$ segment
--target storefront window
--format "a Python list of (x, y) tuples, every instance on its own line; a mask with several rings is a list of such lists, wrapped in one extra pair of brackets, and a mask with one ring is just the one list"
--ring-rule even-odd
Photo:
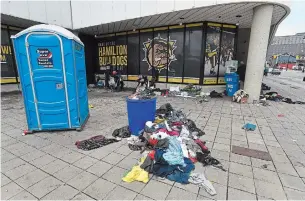
[[(127, 34), (125, 33), (120, 33), (116, 35), (116, 53), (115, 51), (116, 57), (116, 70), (122, 75), (127, 75), (128, 54), (127, 39)], [(127, 76), (125, 76), (123, 77), (127, 79)]]
[(8, 33), (7, 29), (1, 29), (1, 83), (15, 83), (16, 81), (16, 76), (14, 66), (14, 60), (13, 55), (12, 53), (13, 49), (10, 45)]
[(218, 79), (218, 84), (224, 84), (224, 77), (226, 69), (225, 67), (227, 62), (233, 59), (234, 59), (234, 55), (235, 49), (234, 51), (235, 43), (235, 36), (236, 26), (234, 25), (223, 25), (222, 32), (222, 36), (220, 54), (219, 72)]
[(204, 76), (204, 84), (217, 84), (218, 63), (218, 61), (220, 50), (220, 38), (221, 24), (213, 23), (208, 23), (207, 29), (206, 46), (205, 55)]
[(198, 25), (200, 26), (192, 27), (186, 27), (185, 42), (185, 54), (184, 59), (185, 57), (184, 68), (184, 76), (183, 83), (186, 83), (199, 84), (200, 74), (201, 61), (202, 37), (202, 25)]
[(151, 75), (153, 62), (153, 53), (154, 55), (153, 48), (153, 29), (148, 29), (146, 30), (141, 30), (140, 33), (140, 74), (143, 75)]
[(155, 28), (154, 31), (154, 39), (152, 43), (154, 44), (153, 47), (153, 68), (155, 69), (155, 73), (158, 73), (159, 75), (159, 82), (166, 82), (167, 78), (168, 49), (168, 27), (162, 27), (160, 28)]
[(183, 26), (177, 26), (173, 27), (170, 27), (169, 33), (168, 48), (168, 82), (178, 83), (182, 83), (183, 73), (183, 56), (184, 36), (184, 30)]
[(127, 47), (128, 55), (128, 80), (136, 80), (140, 72), (139, 71), (139, 59), (140, 61), (139, 54), (139, 50), (140, 52), (139, 45), (139, 34), (137, 33), (129, 33), (128, 36), (128, 49)]
[(98, 49), (99, 63), (99, 67), (98, 72), (101, 73), (105, 73), (106, 70), (108, 70), (112, 71), (116, 69), (116, 57), (115, 53), (116, 49), (116, 45), (115, 36), (113, 35), (114, 36), (104, 37), (98, 40)]

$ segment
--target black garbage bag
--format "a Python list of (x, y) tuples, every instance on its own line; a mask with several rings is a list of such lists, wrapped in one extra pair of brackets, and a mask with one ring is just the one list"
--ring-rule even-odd
[(174, 111), (174, 110), (170, 103), (167, 103), (161, 106), (160, 107), (160, 108), (156, 110), (156, 115), (166, 115), (173, 111)]
[(117, 129), (114, 130), (112, 134), (113, 137), (127, 138), (131, 136), (131, 133), (129, 129), (129, 126), (124, 126), (124, 127)]
[(219, 93), (214, 90), (210, 92), (210, 97), (213, 98), (222, 98), (223, 96), (223, 94), (221, 93)]

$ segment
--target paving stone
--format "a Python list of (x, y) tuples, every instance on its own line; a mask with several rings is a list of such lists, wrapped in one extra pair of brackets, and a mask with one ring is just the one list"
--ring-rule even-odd
[(85, 170), (87, 169), (94, 164), (98, 162), (98, 160), (88, 156), (86, 156), (82, 158), (74, 163), (73, 165), (80, 168)]
[(243, 191), (229, 187), (228, 190), (228, 200), (256, 200), (256, 196), (257, 195), (253, 194)]
[(208, 193), (207, 192), (204, 188), (200, 187), (199, 194), (199, 195), (203, 196), (208, 199), (222, 200), (226, 200), (227, 188), (227, 186), (215, 183), (212, 183), (213, 186), (217, 193), (217, 194), (213, 196)]
[(282, 163), (274, 162), (274, 164), (276, 168), (277, 172), (291, 175), (295, 176), (299, 176), (298, 175), (293, 166), (289, 163)]
[(146, 185), (146, 184), (142, 182), (134, 181), (130, 183), (129, 183), (122, 181), (121, 180), (120, 186), (124, 187), (128, 189), (139, 193), (140, 192), (141, 192)]
[(135, 198), (134, 200), (154, 200), (150, 198), (140, 194), (138, 194)]
[(1, 174), (1, 186), (3, 186), (11, 182), (11, 180), (3, 174)]
[[(262, 169), (262, 168), (268, 170), (275, 171), (275, 168), (272, 161), (268, 161), (254, 158), (251, 158), (252, 166), (255, 167)], [(264, 168), (265, 165), (267, 165), (267, 168)]]
[(106, 149), (103, 148), (105, 147), (101, 147), (101, 148), (91, 151), (88, 155), (99, 160), (105, 157), (111, 153), (112, 153), (112, 150)]
[(133, 200), (137, 195), (137, 193), (133, 191), (132, 191), (120, 186), (116, 186), (107, 196), (105, 199), (108, 200)]
[(233, 162), (246, 165), (251, 165), (251, 162), (250, 157), (246, 156), (239, 155), (232, 153), (230, 153), (230, 161)]
[(216, 137), (215, 142), (217, 143), (230, 145), (231, 144), (231, 140), (228, 138)]
[(160, 177), (154, 175), (152, 178), (153, 180), (161, 182), (169, 185), (173, 185), (175, 182), (170, 180), (166, 178)]
[(1, 149), (1, 164), (3, 164), (17, 158), (18, 157), (14, 155), (7, 151), (3, 149)]
[(71, 200), (94, 200), (94, 199), (90, 197), (83, 193), (79, 193)]
[(52, 161), (56, 160), (56, 158), (47, 154), (48, 155), (45, 155), (34, 160), (29, 162), (30, 163), (34, 165), (36, 167), (40, 168), (52, 162)]
[(106, 162), (114, 165), (118, 163), (124, 158), (126, 157), (120, 154), (114, 153), (112, 153), (110, 154), (104, 158), (102, 158), (104, 159), (102, 160)]
[(29, 173), (23, 176), (16, 180), (15, 181), (17, 184), (25, 189), (26, 189), (36, 183), (40, 181), (49, 176), (48, 174), (44, 172), (39, 169), (36, 169), (36, 170)]
[(254, 194), (255, 194), (255, 191), (254, 182), (252, 178), (245, 177), (243, 176), (237, 175), (230, 173), (229, 176), (229, 186), (233, 188), (248, 192)]
[(5, 171), (5, 175), (11, 179), (12, 180), (14, 180), (18, 178), (24, 176), (22, 175), (26, 175), (26, 174), (36, 170), (37, 168), (32, 165), (28, 164), (30, 163), (26, 163), (24, 164), (23, 164), (17, 167), (6, 172)]
[(53, 174), (53, 176), (60, 180), (64, 182), (66, 182), (75, 177), (82, 172), (83, 172), (83, 170), (79, 168), (72, 165), (68, 165), (70, 166), (67, 166)]
[(83, 192), (98, 200), (104, 199), (110, 191), (111, 192), (116, 186), (116, 185), (112, 183), (101, 178), (100, 178), (86, 188)]
[(195, 200), (197, 197), (197, 193), (195, 194), (188, 191), (182, 190), (181, 188), (173, 187), (167, 197), (166, 200)]
[(101, 177), (111, 182), (118, 184), (120, 184), (122, 180), (122, 177), (128, 172), (130, 171), (117, 167), (114, 167), (112, 168)]
[(305, 185), (302, 180), (301, 178), (288, 175), (283, 174), (279, 174), (279, 176), (281, 180), (284, 187), (286, 187), (294, 189), (301, 191), (304, 191), (305, 193)]
[(70, 152), (69, 154), (65, 155), (62, 157), (61, 156), (61, 160), (62, 160), (70, 164), (72, 164), (77, 161), (84, 157), (85, 155), (75, 152)]
[(122, 146), (116, 150), (115, 151), (115, 152), (120, 154), (123, 155), (127, 156), (128, 155), (133, 151), (131, 150), (130, 149), (127, 145), (123, 145), (125, 146)]
[(30, 193), (25, 190), (22, 191), (16, 195), (9, 199), (12, 200), (39, 200), (34, 196), (30, 194)]
[(47, 154), (39, 150), (34, 151), (36, 152), (31, 152), (21, 156), (19, 157), (22, 158), (24, 160), (30, 162), (28, 161), (32, 161), (45, 155)]
[(266, 198), (277, 200), (285, 200), (287, 199), (283, 189), (281, 185), (282, 184), (276, 184), (263, 181), (255, 179), (255, 184), (256, 192), (257, 194)]
[(305, 192), (303, 191), (304, 192), (296, 190), (284, 187), (284, 192), (285, 190), (288, 199), (291, 200), (304, 200), (305, 198)]
[(125, 169), (130, 170), (134, 165), (138, 164), (138, 160), (132, 157), (132, 156), (128, 156), (126, 157), (121, 161), (117, 164), (117, 166)]
[(248, 166), (232, 162), (230, 162), (230, 166), (229, 171), (233, 173), (247, 177), (253, 178), (252, 166)]
[(174, 186), (178, 188), (180, 188), (186, 191), (196, 194), (198, 194), (199, 188), (199, 186), (194, 184), (188, 183), (190, 184), (183, 184), (176, 182), (175, 182)]
[(248, 144), (250, 149), (259, 150), (259, 151), (263, 151), (267, 152), (268, 151), (265, 145), (261, 144), (253, 143), (249, 142)]
[[(166, 184), (153, 180), (151, 180), (145, 187), (141, 192), (141, 194), (156, 200), (165, 200), (165, 199), (170, 191), (171, 187), (170, 185)], [(152, 190), (153, 189), (155, 190)], [(159, 193), (156, 193), (157, 192)]]
[(280, 180), (276, 172), (271, 171), (259, 168), (253, 168), (253, 170), (254, 178), (260, 180), (265, 181), (270, 183), (279, 184), (280, 184)]
[(96, 180), (98, 179), (98, 177), (92, 174), (85, 171), (84, 171), (80, 173), (75, 177), (69, 180), (67, 183), (73, 187), (81, 191), (82, 190), (83, 190), (91, 184)]
[(229, 152), (217, 150), (215, 149), (214, 148), (211, 152), (211, 155), (217, 159), (222, 159), (228, 161), (229, 161), (229, 154), (230, 156)]
[(206, 170), (205, 175), (207, 179), (213, 182), (215, 182), (223, 185), (227, 185), (228, 176), (228, 172), (225, 172), (219, 169), (213, 168), (212, 167), (208, 167)]
[(52, 174), (68, 166), (69, 164), (59, 159), (57, 159), (53, 161), (42, 167), (40, 168), (44, 171), (50, 174)]
[(19, 158), (15, 158), (11, 160), (1, 164), (1, 172), (4, 173), (10, 170), (25, 164), (27, 163)]
[(213, 147), (213, 151), (214, 149), (217, 150), (223, 151), (230, 152), (230, 145), (222, 144), (218, 143), (214, 143)]
[(23, 189), (15, 183), (13, 182), (12, 182), (8, 183), (8, 184), (1, 187), (1, 200), (7, 200), (12, 197), (16, 195), (22, 191), (23, 191)]
[(42, 198), (42, 200), (69, 200), (73, 198), (77, 193), (78, 195), (78, 190), (75, 189), (67, 185), (62, 185)]
[(113, 165), (106, 163), (102, 161), (98, 161), (98, 162), (94, 164), (86, 170), (89, 172), (99, 177), (100, 177), (105, 173), (111, 168), (113, 167)]
[(295, 166), (295, 168), (297, 171), (300, 177), (301, 177), (305, 178), (305, 167)]
[(49, 193), (63, 184), (62, 182), (55, 178), (51, 176), (50, 176), (46, 178), (33, 185), (26, 190), (36, 197), (40, 199), (44, 196)]
[(272, 154), (271, 156), (273, 161), (281, 163), (290, 163), (289, 159), (284, 155), (276, 154)]

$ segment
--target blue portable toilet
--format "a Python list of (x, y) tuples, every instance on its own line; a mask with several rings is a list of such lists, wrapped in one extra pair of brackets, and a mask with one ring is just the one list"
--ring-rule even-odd
[(61, 27), (54, 25), (41, 24), (33, 26), (20, 32), (12, 37), (16, 59), (22, 90), (29, 132), (36, 131), (74, 129), (81, 130), (86, 121), (89, 117), (88, 98), (85, 61), (84, 45), (79, 38), (69, 31)]

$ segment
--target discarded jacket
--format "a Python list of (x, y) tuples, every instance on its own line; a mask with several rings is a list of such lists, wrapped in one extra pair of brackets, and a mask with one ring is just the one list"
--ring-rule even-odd
[(78, 149), (86, 150), (90, 150), (98, 148), (115, 142), (118, 142), (118, 140), (114, 139), (108, 139), (103, 136), (104, 135), (99, 135), (90, 138), (86, 140), (80, 141), (78, 141), (74, 144), (76, 145)]

